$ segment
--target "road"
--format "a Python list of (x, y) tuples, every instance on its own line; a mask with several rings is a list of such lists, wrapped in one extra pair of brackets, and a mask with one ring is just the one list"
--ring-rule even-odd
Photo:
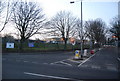
[(104, 48), (101, 50), (90, 56), (90, 57), (83, 60), (76, 61), (72, 60), (72, 57), (75, 55), (71, 52), (63, 52), (43, 53), (39, 53), (33, 54), (35, 53), (25, 54), (4, 54), (2, 57), (2, 78), (5, 79), (49, 79), (54, 79), (71, 80), (78, 80), (95, 79), (119, 79), (118, 76), (118, 61), (119, 63), (117, 49), (113, 47), (108, 47), (110, 48)]

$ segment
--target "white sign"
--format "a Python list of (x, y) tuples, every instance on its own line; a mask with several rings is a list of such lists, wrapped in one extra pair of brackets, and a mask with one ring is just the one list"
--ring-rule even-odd
[(6, 48), (14, 48), (14, 43), (6, 43)]

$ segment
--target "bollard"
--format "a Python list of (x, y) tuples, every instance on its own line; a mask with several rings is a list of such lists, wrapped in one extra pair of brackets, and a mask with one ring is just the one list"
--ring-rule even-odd
[(93, 54), (94, 54), (94, 50), (91, 50), (90, 53)]
[(80, 59), (80, 51), (78, 50), (75, 51), (75, 55), (74, 59)]
[(87, 55), (87, 49), (85, 49), (84, 52), (83, 56), (86, 57)]
[(102, 48), (99, 48), (99, 52), (101, 49)]

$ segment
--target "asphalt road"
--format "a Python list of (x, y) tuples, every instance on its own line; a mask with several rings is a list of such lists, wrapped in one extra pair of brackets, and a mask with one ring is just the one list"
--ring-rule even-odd
[(35, 53), (25, 54), (7, 54), (3, 54), (2, 59), (2, 78), (5, 79), (49, 79), (47, 80), (52, 79), (71, 80), (75, 80), (98, 79), (119, 79), (118, 76), (118, 64), (119, 62), (118, 57), (118, 53), (116, 48), (112, 47), (108, 47), (101, 50), (92, 55), (88, 58), (86, 58), (83, 60), (75, 61), (71, 59), (75, 55), (71, 52), (61, 52), (45, 53), (41, 53), (33, 54)]

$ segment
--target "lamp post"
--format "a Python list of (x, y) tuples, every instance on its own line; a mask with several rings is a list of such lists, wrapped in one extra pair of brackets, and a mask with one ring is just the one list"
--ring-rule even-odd
[[(81, 58), (83, 55), (82, 56), (83, 53), (83, 23), (82, 10), (82, 0), (81, 1)], [(71, 3), (75, 3), (75, 1), (71, 1), (70, 3), (73, 4)]]

